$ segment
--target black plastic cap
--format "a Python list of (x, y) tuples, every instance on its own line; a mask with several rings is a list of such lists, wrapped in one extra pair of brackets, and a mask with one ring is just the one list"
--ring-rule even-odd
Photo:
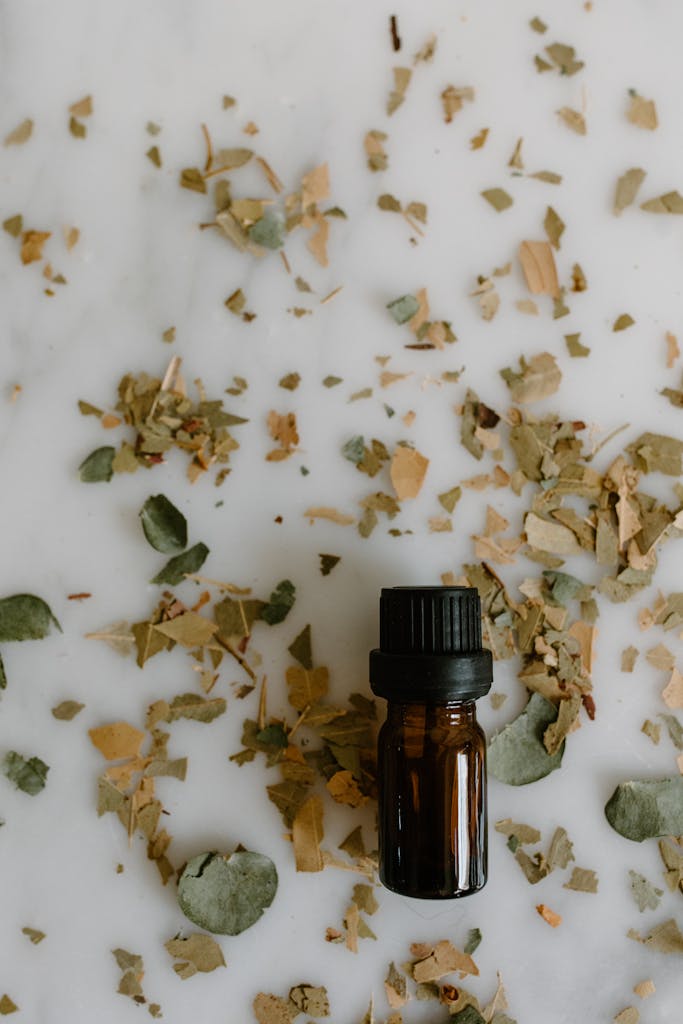
[(403, 587), (383, 588), (380, 597), (380, 647), (370, 652), (370, 682), (374, 694), (393, 700), (439, 701), (477, 699), (489, 691), (492, 680), (492, 653), (482, 648), (480, 599), (475, 587)]

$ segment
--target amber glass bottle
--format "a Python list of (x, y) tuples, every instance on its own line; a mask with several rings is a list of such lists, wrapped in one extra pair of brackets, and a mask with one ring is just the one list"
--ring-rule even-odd
[(492, 654), (481, 647), (480, 599), (475, 588), (457, 587), (384, 587), (380, 600), (380, 647), (370, 652), (370, 681), (374, 693), (388, 700), (387, 717), (378, 737), (379, 860), (380, 878), (385, 886), (406, 896), (434, 899), (453, 898), (468, 895), (483, 887), (487, 876), (487, 840), (485, 736), (476, 720), (475, 700), (489, 691), (492, 679)]

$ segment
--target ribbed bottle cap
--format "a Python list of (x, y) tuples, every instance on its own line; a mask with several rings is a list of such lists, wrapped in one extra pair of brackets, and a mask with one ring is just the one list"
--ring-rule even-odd
[(474, 699), (487, 693), (492, 683), (492, 653), (482, 648), (480, 599), (476, 588), (435, 586), (431, 587), (395, 587), (382, 589), (380, 599), (380, 647), (370, 652), (370, 682), (374, 693), (389, 699), (432, 701)]

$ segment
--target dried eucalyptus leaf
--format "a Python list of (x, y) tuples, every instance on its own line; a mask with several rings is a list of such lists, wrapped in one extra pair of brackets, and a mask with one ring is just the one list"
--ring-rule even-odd
[(261, 607), (259, 617), (270, 625), (278, 624), (284, 620), (295, 603), (296, 588), (290, 580), (286, 579), (279, 582), (271, 594), (268, 602)]
[(420, 307), (420, 303), (416, 297), (412, 295), (404, 295), (387, 304), (387, 308), (397, 324), (403, 324), (409, 321), (418, 311)]
[(49, 766), (36, 756), (26, 759), (14, 751), (9, 751), (4, 758), (2, 765), (3, 774), (18, 788), (29, 795), (36, 795), (45, 787)]
[(313, 666), (312, 658), (311, 635), (311, 627), (308, 623), (297, 636), (288, 648), (289, 653), (294, 657), (305, 670), (311, 670)]
[(96, 449), (89, 454), (79, 466), (80, 481), (88, 483), (99, 482), (109, 482), (113, 475), (113, 462), (116, 449), (112, 446), (104, 446)]
[(191, 859), (184, 868), (178, 884), (178, 902), (183, 913), (195, 924), (211, 933), (237, 935), (255, 923), (274, 899), (278, 883), (277, 871), (272, 861), (264, 855), (245, 850), (227, 854), (214, 852), (201, 854)]
[(488, 761), (491, 772), (499, 781), (512, 785), (523, 785), (539, 780), (560, 766), (564, 750), (564, 742), (553, 756), (549, 755), (543, 745), (543, 736), (546, 728), (557, 719), (557, 710), (553, 704), (536, 691), (531, 696), (523, 712), (492, 738), (488, 750)]
[(648, 935), (642, 938), (633, 929), (628, 932), (629, 937), (633, 938), (650, 948), (658, 952), (683, 954), (683, 936), (676, 922), (673, 918), (655, 927)]
[(569, 880), (563, 887), (572, 890), (590, 893), (597, 893), (598, 889), (598, 879), (594, 870), (575, 867)]
[(632, 204), (645, 177), (646, 173), (643, 169), (635, 167), (628, 170), (618, 179), (615, 192), (613, 212), (618, 215), (624, 209)]
[(482, 934), (480, 928), (473, 928), (469, 930), (466, 942), (462, 950), (468, 955), (473, 953), (478, 947), (482, 940)]
[(632, 893), (640, 911), (642, 912), (646, 909), (656, 909), (660, 903), (663, 891), (652, 884), (641, 874), (633, 870), (629, 870), (629, 875)]
[(171, 558), (154, 578), (149, 582), (159, 585), (163, 584), (175, 586), (183, 582), (186, 574), (196, 573), (204, 563), (209, 553), (208, 546), (200, 542), (180, 554)]
[(486, 200), (497, 212), (501, 212), (510, 207), (514, 203), (512, 198), (503, 188), (493, 188), (484, 190), (480, 193)]
[(194, 933), (186, 937), (177, 936), (164, 944), (165, 948), (174, 959), (184, 961), (184, 963), (174, 964), (174, 970), (183, 979), (189, 978), (198, 972), (208, 973), (226, 964), (221, 948), (211, 936), (201, 933)]
[(73, 700), (66, 700), (52, 708), (52, 714), (57, 720), (70, 721), (86, 706), (84, 704)]
[(0, 642), (21, 641), (33, 639), (41, 639), (48, 635), (51, 627), (54, 624), (61, 633), (61, 627), (47, 603), (40, 598), (30, 594), (18, 594), (0, 600)]
[(179, 554), (187, 545), (187, 521), (181, 513), (164, 495), (160, 494), (147, 498), (139, 514), (146, 539), (155, 550), (169, 554)]
[(305, 1013), (315, 1018), (326, 1017), (330, 1014), (329, 1000), (326, 989), (322, 986), (312, 986), (306, 983), (302, 983), (291, 988), (289, 994), (289, 1000), (300, 1013)]
[(611, 826), (623, 836), (637, 842), (657, 836), (680, 835), (683, 831), (683, 775), (656, 780), (632, 780), (619, 784), (605, 806), (605, 814)]

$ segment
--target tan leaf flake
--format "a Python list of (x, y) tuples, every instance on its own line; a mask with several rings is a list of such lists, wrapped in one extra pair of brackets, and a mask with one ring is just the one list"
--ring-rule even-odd
[(209, 642), (218, 628), (216, 623), (195, 612), (187, 611), (168, 621), (160, 623), (154, 626), (154, 630), (184, 646), (191, 647), (201, 646)]
[(307, 174), (303, 176), (301, 186), (301, 201), (303, 209), (307, 210), (309, 206), (317, 204), (322, 200), (328, 198), (330, 193), (329, 168), (327, 163), (323, 163)]
[(575, 534), (567, 527), (560, 523), (546, 520), (531, 511), (526, 515), (524, 523), (528, 543), (538, 550), (560, 555), (567, 555), (577, 553), (581, 550)]
[(302, 711), (308, 706), (315, 704), (328, 692), (329, 674), (327, 667), (321, 666), (308, 670), (300, 666), (289, 666), (286, 671), (286, 678), (288, 689), (288, 698), (291, 705), (296, 709)]
[(403, 445), (397, 445), (391, 461), (390, 472), (391, 481), (398, 499), (403, 500), (416, 497), (423, 484), (430, 461), (416, 450)]
[(367, 798), (361, 791), (355, 778), (350, 770), (337, 771), (326, 783), (326, 788), (336, 802), (345, 805), (352, 807), (359, 807), (367, 803)]
[(321, 266), (327, 267), (329, 263), (327, 252), (327, 243), (329, 235), (329, 224), (328, 219), (321, 214), (317, 214), (312, 220), (316, 226), (316, 230), (309, 238), (307, 242), (307, 247)]
[(312, 520), (317, 519), (325, 519), (340, 525), (352, 525), (355, 521), (355, 517), (348, 514), (342, 513), (332, 507), (322, 506), (311, 506), (302, 514)]
[(618, 215), (627, 207), (632, 204), (635, 199), (641, 185), (646, 176), (646, 172), (642, 168), (634, 167), (625, 172), (618, 180), (616, 185), (613, 209), (614, 214)]
[(562, 920), (561, 916), (544, 904), (540, 904), (535, 907), (539, 914), (551, 927), (556, 928), (561, 924)]
[(632, 91), (629, 106), (626, 114), (627, 120), (638, 127), (648, 130), (655, 130), (658, 126), (658, 121), (655, 103), (653, 100), (648, 100)]
[(547, 294), (557, 298), (560, 294), (559, 284), (553, 251), (549, 242), (541, 241), (525, 241), (520, 244), (518, 252), (520, 261), (529, 291), (533, 294)]
[(662, 692), (662, 697), (666, 705), (672, 709), (683, 708), (683, 676), (675, 666), (674, 667), (671, 676), (666, 686)]
[(68, 108), (70, 113), (75, 117), (83, 117), (90, 116), (93, 111), (93, 103), (91, 95), (88, 95), (75, 102)]
[(389, 96), (386, 108), (386, 112), (390, 116), (401, 106), (405, 99), (405, 95), (412, 76), (412, 72), (410, 68), (402, 67), (395, 67), (392, 69), (394, 81), (394, 87)]
[(306, 799), (295, 815), (292, 826), (292, 837), (297, 871), (308, 872), (317, 872), (322, 871), (324, 866), (322, 852), (319, 846), (324, 836), (323, 821), (323, 804), (320, 796), (315, 794)]
[(145, 733), (122, 721), (118, 721), (89, 730), (89, 735), (93, 744), (107, 760), (117, 760), (136, 757), (139, 755), (142, 744), (145, 738)]
[(585, 118), (583, 114), (576, 110), (565, 106), (559, 109), (557, 113), (566, 126), (579, 135), (586, 135), (587, 129)]
[(271, 461), (280, 460), (292, 454), (299, 441), (295, 413), (280, 414), (272, 410), (268, 413), (267, 424), (269, 435), (279, 443), (281, 449), (269, 452), (266, 456), (266, 460)]
[(451, 123), (454, 117), (462, 108), (465, 101), (473, 102), (475, 94), (473, 87), (456, 87), (452, 85), (448, 85), (441, 93), (441, 97), (445, 123)]
[(668, 331), (665, 336), (667, 349), (666, 362), (666, 368), (672, 369), (680, 355), (680, 348), (676, 337), (672, 332)]
[(647, 998), (655, 993), (656, 990), (654, 982), (650, 979), (645, 979), (634, 986), (633, 991), (641, 998)]
[[(458, 970), (462, 979), (467, 975), (478, 975), (479, 971), (471, 956), (460, 951), (448, 940), (442, 940), (431, 949), (427, 946), (428, 954), (419, 959), (413, 966), (413, 978), (418, 983), (424, 983), (437, 980)], [(419, 944), (418, 947), (411, 946), (411, 953), (419, 957), (424, 951), (424, 944)]]
[(16, 127), (5, 136), (4, 141), (4, 146), (17, 145), (25, 144), (32, 135), (34, 124), (33, 120), (29, 119), (25, 119)]
[(22, 233), (22, 243), (20, 252), (21, 262), (26, 265), (39, 260), (42, 258), (44, 245), (51, 236), (51, 232), (42, 232), (34, 230), (29, 230)]

